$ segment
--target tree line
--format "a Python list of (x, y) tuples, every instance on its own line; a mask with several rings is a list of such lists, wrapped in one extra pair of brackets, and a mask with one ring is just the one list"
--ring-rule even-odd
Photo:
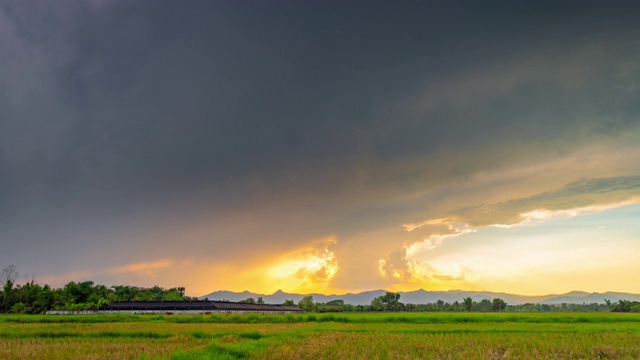
[(426, 303), (416, 304), (400, 302), (401, 293), (388, 292), (373, 299), (369, 305), (355, 305), (345, 304), (343, 300), (335, 300), (325, 303), (313, 303), (313, 296), (305, 296), (297, 305), (302, 309), (309, 312), (500, 312), (504, 311), (511, 312), (521, 311), (534, 312), (572, 312), (595, 311), (635, 311), (640, 312), (640, 303), (636, 302), (622, 301), (616, 305), (605, 299), (605, 304), (594, 303), (586, 304), (545, 304), (533, 303), (510, 305), (500, 298), (488, 299), (483, 299), (478, 302), (469, 297), (451, 303), (439, 300), (434, 303)]
[(60, 288), (53, 288), (48, 285), (42, 286), (36, 282), (34, 277), (26, 276), (24, 284), (18, 284), (19, 273), (13, 264), (0, 270), (0, 282), (2, 286), (0, 293), (0, 313), (19, 313), (34, 314), (43, 313), (48, 310), (65, 310), (69, 311), (96, 310), (103, 306), (115, 301), (149, 301), (192, 300), (192, 298), (186, 297), (176, 288), (167, 289), (157, 286), (148, 288), (124, 285), (116, 285), (109, 287), (89, 281), (77, 282), (72, 281)]

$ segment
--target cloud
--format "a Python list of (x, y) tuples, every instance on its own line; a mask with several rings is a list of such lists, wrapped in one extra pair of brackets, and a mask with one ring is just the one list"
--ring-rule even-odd
[(335, 238), (329, 238), (310, 245), (299, 251), (292, 252), (283, 257), (285, 260), (279, 261), (270, 267), (268, 274), (276, 280), (287, 280), (291, 283), (310, 288), (323, 287), (327, 287), (339, 270), (339, 266), (336, 258), (334, 252), (328, 248), (337, 242)]
[(61, 287), (65, 284), (71, 281), (77, 282), (87, 280), (93, 280), (93, 278), (96, 274), (95, 270), (81, 270), (77, 271), (74, 271), (61, 274), (47, 274), (43, 276), (36, 276), (36, 281), (41, 284), (48, 284), (52, 286), (57, 286)]
[(134, 263), (120, 266), (112, 267), (107, 270), (107, 274), (118, 275), (122, 275), (126, 274), (135, 275), (140, 275), (150, 277), (155, 277), (158, 270), (161, 270), (173, 267), (175, 266), (176, 262), (168, 259), (146, 262)]
[(402, 281), (407, 279), (406, 259), (403, 251), (397, 251), (390, 254), (385, 258), (378, 261), (378, 274), (382, 277), (386, 279), (392, 279), (395, 281)]
[[(0, 6), (0, 54), (0, 125), (0, 239), (4, 246), (0, 262), (17, 262), (22, 268), (64, 273), (81, 267), (111, 268), (111, 276), (156, 274), (177, 267), (154, 261), (139, 263), (140, 259), (168, 259), (178, 256), (229, 267), (246, 257), (269, 264), (277, 258), (285, 267), (279, 271), (298, 282), (372, 288), (385, 283), (375, 275), (380, 263), (388, 278), (409, 278), (406, 250), (418, 242), (435, 251), (469, 227), (516, 223), (552, 212), (580, 210), (572, 206), (592, 207), (620, 200), (635, 189), (607, 189), (605, 184), (585, 183), (559, 190), (552, 190), (581, 178), (637, 176), (640, 132), (637, 120), (639, 97), (637, 5), (574, 7), (566, 4), (484, 5), (483, 9), (447, 4), (392, 4), (363, 8), (349, 5), (238, 4), (234, 2), (68, 1), (62, 7), (49, 1), (4, 1)], [(305, 247), (325, 234), (338, 234), (340, 244)], [(600, 187), (607, 195), (589, 193)], [(443, 279), (458, 273), (443, 271)], [(118, 260), (131, 266), (112, 266)]]
[(560, 189), (495, 204), (469, 206), (455, 209), (448, 217), (432, 219), (420, 222), (401, 225), (410, 234), (421, 230), (430, 232), (428, 236), (405, 243), (402, 249), (396, 251), (378, 261), (378, 275), (396, 285), (415, 283), (423, 285), (435, 286), (444, 283), (458, 283), (468, 280), (467, 276), (472, 270), (455, 262), (446, 265), (440, 264), (438, 268), (431, 264), (432, 252), (446, 241), (452, 241), (463, 235), (479, 231), (484, 227), (493, 226), (508, 227), (534, 221), (543, 221), (557, 216), (574, 217), (612, 209), (627, 205), (640, 203), (640, 177), (616, 177), (610, 178), (582, 179), (568, 184)]
[[(443, 234), (433, 234), (420, 240), (404, 245), (403, 249), (394, 252), (382, 259), (378, 260), (378, 275), (393, 282), (423, 283), (433, 281), (457, 281), (464, 280), (464, 270), (457, 264), (455, 269), (441, 270), (436, 269), (420, 258), (428, 257), (427, 253), (435, 249), (446, 241), (458, 237), (458, 236), (476, 231), (475, 229), (463, 228), (457, 228), (452, 225), (447, 226), (449, 233)], [(440, 224), (447, 219), (440, 219), (435, 221), (428, 221), (421, 224), (420, 227), (430, 224)]]
[[(32, 190), (41, 201), (75, 206), (97, 199), (103, 207), (138, 206), (149, 212), (178, 200), (192, 204), (214, 198), (219, 205), (252, 206), (260, 194), (267, 202), (286, 194), (291, 200), (354, 201), (393, 196), (443, 183), (481, 171), (571, 148), (605, 131), (621, 133), (633, 127), (626, 110), (637, 99), (637, 93), (620, 94), (607, 82), (611, 74), (634, 74), (622, 50), (625, 39), (616, 37), (619, 25), (604, 35), (616, 41), (593, 43), (590, 39), (563, 34), (548, 42), (537, 41), (536, 32), (520, 34), (534, 45), (506, 38), (504, 52), (495, 52), (495, 28), (477, 35), (486, 48), (472, 42), (460, 28), (448, 33), (448, 23), (435, 16), (435, 23), (452, 41), (441, 46), (413, 46), (402, 33), (425, 37), (426, 44), (439, 43), (439, 38), (423, 28), (424, 21), (392, 17), (374, 26), (365, 17), (352, 25), (348, 12), (329, 28), (342, 28), (357, 38), (314, 35), (314, 28), (281, 21), (288, 17), (275, 7), (251, 8), (193, 3), (189, 6), (160, 5), (149, 11), (142, 6), (116, 0), (94, 8), (78, 2), (63, 11), (43, 1), (36, 6), (17, 2), (5, 7), (6, 24), (14, 28), (7, 54), (21, 54), (16, 48), (28, 48), (39, 56), (28, 53), (5, 67), (7, 74), (18, 74), (20, 65), (37, 80), (41, 91), (29, 91), (25, 108), (8, 105), (2, 108), (30, 121), (30, 126), (12, 124), (5, 133), (6, 140), (14, 144), (3, 152), (15, 175), (5, 181), (19, 192), (36, 179), (44, 180)], [(292, 12), (306, 24), (322, 25), (321, 14), (329, 10), (321, 6)], [(379, 54), (387, 46), (412, 59), (420, 60), (399, 66)], [(454, 50), (468, 43), (479, 59), (471, 64), (467, 55)], [(328, 44), (324, 62), (317, 62), (314, 49)], [(372, 30), (384, 25), (401, 29), (373, 36)], [(357, 69), (337, 71), (344, 63), (361, 64)], [(444, 6), (437, 9), (450, 15), (461, 10)], [(535, 24), (534, 20), (514, 7), (513, 13)], [(434, 17), (428, 6), (411, 9)], [(32, 200), (17, 196), (18, 205)], [(23, 146), (26, 134), (35, 141)], [(61, 19), (46, 21), (50, 12)], [(568, 19), (552, 27), (569, 26)], [(30, 108), (43, 110), (28, 116)], [(27, 169), (20, 165), (27, 162), (35, 165)], [(35, 65), (29, 61), (34, 58), (43, 59)], [(389, 70), (399, 80), (388, 79)]]
[(471, 271), (457, 263), (451, 264), (448, 269), (437, 270), (432, 266), (425, 263), (417, 259), (414, 259), (408, 263), (408, 271), (412, 274), (412, 279), (420, 283), (439, 282), (457, 282), (465, 280), (466, 274)]
[(617, 207), (626, 204), (640, 202), (640, 177), (616, 177), (612, 178), (584, 179), (573, 182), (558, 190), (544, 193), (521, 199), (515, 199), (501, 203), (463, 207), (453, 211), (451, 221), (465, 224), (475, 227), (481, 227), (493, 225), (515, 225), (534, 219), (540, 219), (555, 213), (565, 213), (576, 216), (579, 212)]
[(378, 275), (387, 281), (387, 285), (399, 289), (409, 289), (417, 287), (425, 287), (430, 288), (445, 287), (463, 283), (467, 279), (467, 275), (474, 272), (472, 270), (463, 266), (458, 263), (450, 263), (445, 266), (437, 268), (426, 261), (415, 257), (415, 249), (410, 250), (398, 251), (387, 257), (379, 260), (378, 271)]

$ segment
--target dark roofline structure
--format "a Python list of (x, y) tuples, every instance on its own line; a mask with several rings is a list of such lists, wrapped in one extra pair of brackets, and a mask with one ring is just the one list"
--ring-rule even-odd
[(296, 306), (269, 304), (257, 304), (217, 301), (200, 300), (194, 301), (126, 301), (114, 302), (99, 309), (98, 312), (103, 313), (121, 312), (138, 313), (273, 313), (300, 313), (303, 311)]

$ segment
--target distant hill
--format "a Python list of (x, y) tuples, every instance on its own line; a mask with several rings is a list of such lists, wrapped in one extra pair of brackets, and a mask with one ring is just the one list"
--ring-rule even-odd
[[(501, 298), (510, 305), (529, 303), (554, 304), (569, 303), (579, 304), (586, 303), (605, 303), (605, 298), (614, 302), (622, 300), (640, 301), (640, 294), (614, 292), (598, 293), (591, 293), (575, 291), (564, 294), (553, 294), (538, 296), (530, 296), (495, 292), (454, 290), (446, 291), (428, 291), (421, 289), (416, 291), (406, 292), (399, 292), (401, 296), (400, 301), (404, 303), (434, 303), (439, 300), (451, 303), (457, 301), (462, 302), (463, 298), (470, 297), (477, 302), (483, 299)], [(222, 300), (236, 302), (251, 298), (257, 300), (260, 296), (266, 304), (282, 304), (286, 300), (292, 300), (296, 303), (305, 296), (309, 295), (313, 296), (314, 302), (324, 303), (334, 300), (343, 300), (346, 304), (359, 305), (369, 305), (374, 298), (385, 294), (386, 290), (377, 290), (339, 295), (309, 294), (299, 294), (287, 293), (279, 290), (272, 294), (260, 294), (247, 291), (240, 292), (222, 291), (216, 291), (201, 297), (199, 299)]]

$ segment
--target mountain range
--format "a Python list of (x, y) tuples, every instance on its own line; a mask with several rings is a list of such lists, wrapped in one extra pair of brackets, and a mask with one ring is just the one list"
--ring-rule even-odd
[[(605, 299), (615, 302), (622, 300), (640, 301), (640, 294), (625, 293), (617, 292), (591, 293), (579, 291), (575, 291), (563, 294), (554, 294), (535, 296), (511, 294), (499, 292), (454, 290), (446, 291), (428, 291), (421, 289), (416, 291), (400, 292), (400, 301), (404, 303), (422, 304), (427, 303), (434, 303), (440, 300), (450, 303), (457, 301), (462, 302), (464, 298), (470, 297), (477, 302), (486, 299), (501, 298), (510, 305), (529, 303), (551, 304), (572, 303), (577, 304), (588, 303), (605, 303)], [(296, 303), (306, 296), (311, 295), (316, 303), (324, 303), (334, 300), (343, 300), (345, 304), (358, 305), (369, 305), (374, 298), (385, 294), (386, 290), (376, 290), (357, 293), (349, 293), (341, 295), (327, 295), (314, 293), (310, 294), (303, 294), (285, 293), (281, 289), (271, 294), (260, 294), (247, 291), (235, 292), (222, 290), (213, 292), (199, 298), (208, 300), (237, 302), (250, 298), (257, 299), (261, 297), (266, 304), (281, 304), (288, 300), (292, 300)]]

